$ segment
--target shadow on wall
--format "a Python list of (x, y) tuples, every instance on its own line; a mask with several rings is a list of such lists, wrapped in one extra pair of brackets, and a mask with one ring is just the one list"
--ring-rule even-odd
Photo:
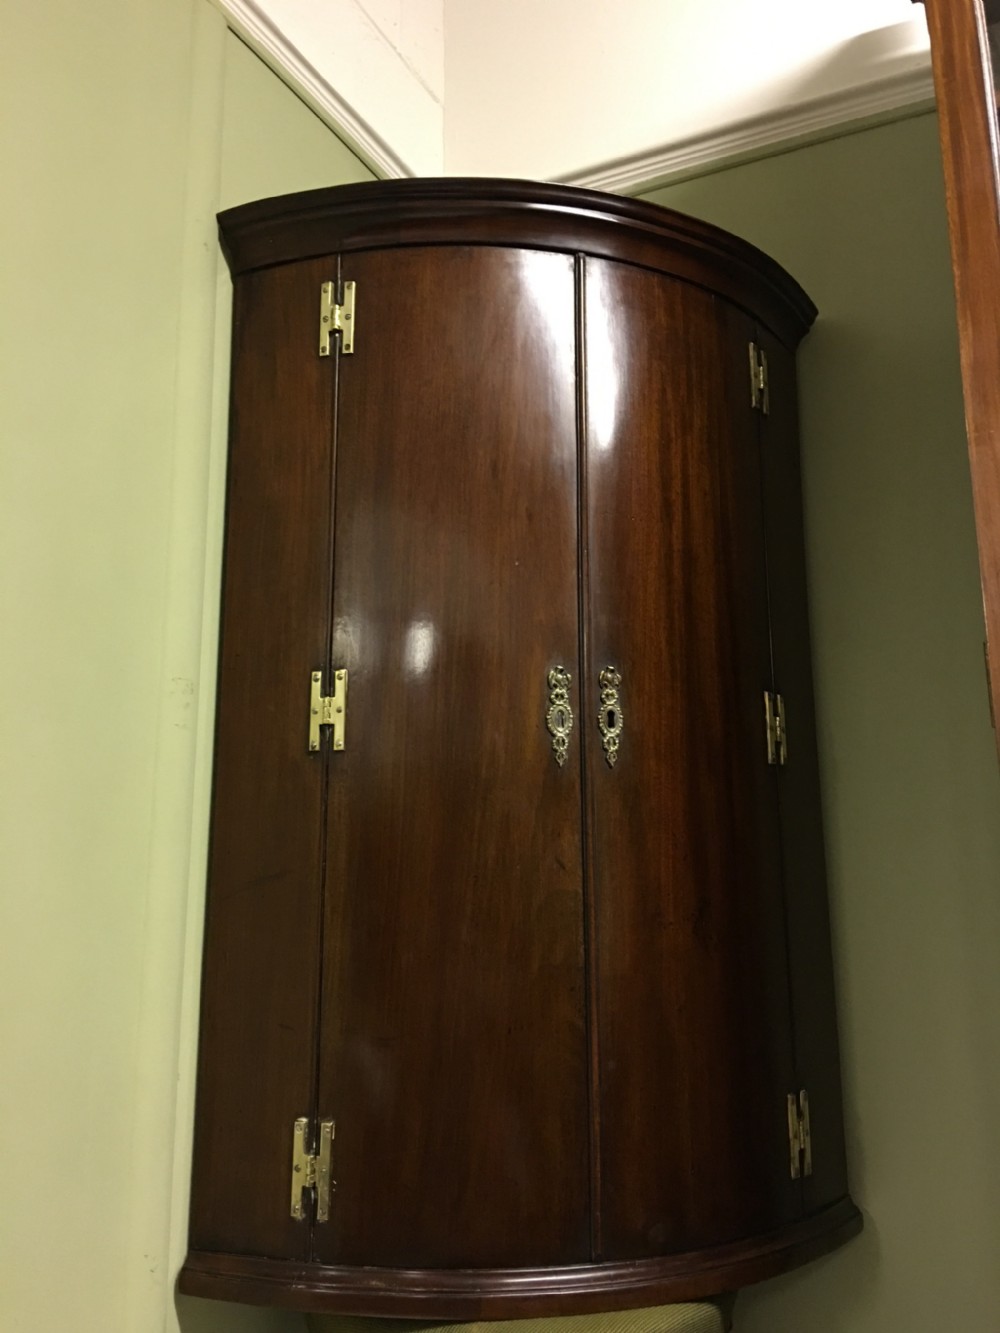
[(783, 78), (769, 85), (768, 95), (773, 104), (786, 106), (791, 110), (822, 106), (846, 87), (874, 91), (877, 87), (881, 95), (905, 92), (925, 77), (928, 82), (927, 106), (934, 100), (929, 90), (930, 64), (928, 36), (922, 7), (915, 7), (915, 19), (862, 33), (832, 48), (821, 57), (800, 65)]
[(305, 1317), (291, 1312), (222, 1301), (201, 1299), (178, 1294), (174, 1299), (180, 1333), (309, 1333)]
[[(921, 8), (912, 20), (862, 33), (827, 50), (821, 57), (798, 63), (780, 75), (769, 74), (755, 90), (745, 88), (700, 110), (697, 122), (675, 126), (668, 138), (645, 144), (635, 153), (569, 173), (563, 179), (570, 183), (588, 178), (614, 178), (618, 173), (633, 181), (646, 170), (646, 181), (624, 186), (625, 194), (644, 195), (671, 182), (715, 172), (760, 155), (782, 150), (783, 139), (791, 147), (842, 135), (846, 122), (857, 127), (897, 117), (899, 106), (912, 113), (933, 108), (933, 96), (926, 22)], [(674, 164), (666, 176), (649, 175), (666, 149)], [(748, 100), (762, 109), (747, 116)], [(848, 93), (849, 121), (845, 122), (845, 89)]]
[[(861, 1235), (841, 1250), (811, 1263), (785, 1276), (766, 1283), (759, 1289), (752, 1287), (741, 1292), (736, 1301), (734, 1333), (741, 1333), (744, 1317), (758, 1311), (757, 1319), (763, 1327), (778, 1295), (785, 1297), (788, 1307), (808, 1310), (808, 1333), (850, 1333), (857, 1328), (863, 1328), (866, 1314), (872, 1306), (880, 1279), (882, 1248), (877, 1226), (870, 1214), (864, 1212), (864, 1229)], [(772, 1327), (783, 1330), (787, 1325), (777, 1322)], [(903, 1333), (900, 1328), (891, 1333)]]

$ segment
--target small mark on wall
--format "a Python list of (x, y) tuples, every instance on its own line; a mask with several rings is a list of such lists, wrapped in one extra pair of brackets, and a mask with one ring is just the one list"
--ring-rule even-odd
[(196, 687), (193, 679), (181, 676), (171, 678), (168, 696), (172, 727), (179, 730), (191, 730), (191, 722), (194, 710)]

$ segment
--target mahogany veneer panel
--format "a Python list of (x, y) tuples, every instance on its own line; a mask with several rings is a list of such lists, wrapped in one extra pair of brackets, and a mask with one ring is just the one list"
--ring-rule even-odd
[(789, 1176), (784, 1107), (793, 1076), (775, 771), (767, 765), (761, 724), (763, 693), (771, 679), (756, 414), (750, 408), (746, 351), (753, 328), (742, 315), (696, 287), (598, 259), (586, 267), (586, 362), (614, 365), (588, 374), (587, 461), (590, 633), (588, 680), (594, 683), (608, 662), (620, 669), (624, 725), (618, 761), (608, 766), (595, 727), (587, 730), (600, 1048), (602, 1258), (637, 1258), (731, 1240), (794, 1220), (801, 1208), (800, 1188)]
[(333, 665), (350, 669), (349, 740), (331, 775), (319, 1110), (337, 1120), (338, 1180), (330, 1226), (316, 1229), (317, 1255), (326, 1262), (433, 1267), (584, 1261), (589, 1257), (588, 1129), (579, 764), (556, 764), (545, 728), (549, 669), (563, 663), (576, 677), (577, 601), (576, 407), (574, 389), (574, 267), (570, 256), (488, 248), (453, 247), (358, 254), (344, 259), (344, 273), (364, 294), (364, 321), (355, 354), (342, 362), (338, 443)]
[(774, 687), (784, 698), (790, 737), (787, 764), (776, 771), (781, 817), (780, 845), (782, 858), (795, 1041), (795, 1085), (809, 1091), (814, 1171), (802, 1181), (807, 1212), (828, 1206), (848, 1193), (833, 964), (827, 890), (809, 628), (795, 367), (793, 355), (763, 329), (757, 336), (769, 363), (770, 411), (760, 424)]
[[(306, 751), (308, 669), (323, 658), (329, 641), (332, 383), (328, 370), (315, 356), (316, 291), (327, 266), (313, 263), (253, 275), (237, 290), (234, 311), (233, 390), (215, 754), (213, 809), (205, 942), (191, 1225), (192, 1246), (301, 1258), (309, 1256), (309, 1234), (288, 1215), (290, 1126), (312, 1106), (319, 956), (302, 941), (318, 937), (324, 764)], [(277, 1141), (285, 1148), (280, 1154), (261, 1149)]]

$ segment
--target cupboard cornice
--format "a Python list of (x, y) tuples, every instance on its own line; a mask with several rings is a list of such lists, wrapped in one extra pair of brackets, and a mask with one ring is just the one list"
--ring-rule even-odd
[(689, 281), (722, 295), (764, 323), (788, 347), (793, 350), (811, 326), (818, 312), (809, 297), (778, 263), (752, 245), (706, 222), (642, 201), (553, 184), (479, 178), (441, 178), (372, 182), (319, 189), (242, 205), (218, 215), (222, 245), (234, 277), (254, 270), (334, 253), (404, 245), (475, 244), (563, 250), (634, 263)]

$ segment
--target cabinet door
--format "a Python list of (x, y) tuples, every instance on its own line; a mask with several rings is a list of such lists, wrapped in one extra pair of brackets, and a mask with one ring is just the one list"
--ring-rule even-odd
[(546, 727), (549, 670), (560, 664), (577, 676), (578, 626), (574, 277), (572, 257), (492, 248), (411, 248), (344, 256), (343, 278), (357, 282), (356, 352), (341, 359), (336, 454), (334, 622), (331, 667), (349, 671), (346, 745), (330, 767), (318, 1115), (336, 1120), (331, 1221), (315, 1228), (315, 1253), (323, 1262), (401, 1267), (464, 1267), (574, 1261), (588, 1258), (587, 1102), (578, 726), (572, 733), (567, 763), (558, 765)]
[(784, 870), (789, 890), (787, 897), (791, 989), (795, 1016), (796, 1086), (808, 1092), (812, 1143), (812, 1172), (803, 1182), (806, 1212), (816, 1211), (847, 1195), (842, 1099), (813, 694), (799, 454), (795, 362), (792, 354), (763, 329), (756, 336), (768, 362), (770, 414), (760, 418), (775, 688), (783, 696), (788, 734), (788, 762), (777, 771)]
[(316, 356), (317, 295), (330, 263), (312, 261), (247, 276), (238, 284), (234, 314), (233, 382), (214, 779), (191, 1219), (191, 1248), (291, 1258), (307, 1258), (309, 1233), (289, 1215), (292, 1126), (314, 1100), (318, 951), (314, 944), (320, 901), (323, 768), (307, 750), (308, 669), (323, 656), (329, 643), (332, 389), (329, 367)]
[[(757, 426), (750, 400), (748, 349), (753, 327), (741, 313), (699, 288), (619, 263), (587, 260), (585, 287), (587, 585), (590, 609), (586, 679), (581, 682), (591, 846), (589, 892), (594, 923), (600, 1111), (600, 1254), (612, 1260), (703, 1248), (768, 1230), (800, 1215), (800, 1188), (790, 1177), (785, 1099), (793, 1084), (775, 772), (767, 764), (763, 695), (771, 680)], [(600, 673), (610, 666), (620, 675), (616, 720), (599, 701)], [(622, 724), (613, 767), (597, 723)]]

